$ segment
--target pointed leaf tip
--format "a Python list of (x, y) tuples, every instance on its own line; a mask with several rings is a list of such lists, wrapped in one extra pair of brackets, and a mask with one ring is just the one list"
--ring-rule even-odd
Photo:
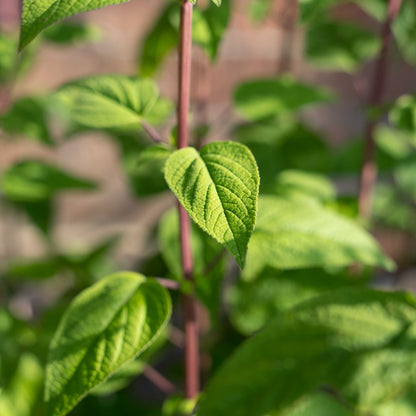
[(190, 216), (201, 228), (227, 248), (236, 260), (240, 267), (244, 267), (248, 243), (254, 228), (256, 218), (259, 183), (259, 174), (255, 160), (248, 148), (238, 143), (230, 142), (215, 142), (202, 147), (199, 153), (196, 149), (190, 147), (176, 151), (169, 158), (165, 166), (165, 178), (170, 188), (175, 194)]

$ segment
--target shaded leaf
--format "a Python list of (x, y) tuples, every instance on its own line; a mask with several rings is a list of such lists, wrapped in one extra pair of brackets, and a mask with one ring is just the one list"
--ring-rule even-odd
[(202, 147), (199, 153), (193, 148), (188, 147), (174, 152), (169, 158), (165, 167), (165, 176), (170, 188), (175, 194), (190, 216), (201, 228), (227, 248), (237, 261), (240, 267), (244, 267), (247, 245), (254, 227), (256, 217), (259, 182), (259, 176), (256, 163), (248, 148), (240, 144), (232, 142), (215, 142)]
[(50, 42), (60, 45), (71, 45), (91, 41), (96, 41), (100, 39), (100, 30), (97, 26), (89, 25), (79, 22), (62, 22), (48, 28), (43, 34), (43, 38)]
[(53, 165), (41, 161), (31, 160), (25, 160), (14, 165), (4, 172), (0, 179), (0, 189), (7, 199), (16, 202), (36, 202), (48, 200), (58, 192), (73, 189), (90, 190), (96, 188), (95, 184), (89, 181), (70, 175)]
[[(405, 332), (414, 321), (416, 316), (415, 301), (411, 296), (399, 293), (386, 293), (360, 289), (331, 292), (301, 304), (284, 314), (279, 315), (267, 328), (241, 346), (211, 379), (200, 402), (198, 416), (238, 414), (240, 416), (262, 416), (283, 410), (304, 395), (316, 392), (319, 387), (329, 385), (347, 395), (348, 399), (353, 401), (354, 396), (347, 389), (352, 375), (356, 373), (366, 365), (365, 354), (371, 355), (374, 350), (386, 348), (406, 354), (414, 359), (415, 353), (415, 331)], [(411, 374), (408, 360), (401, 363), (401, 387), (406, 388)], [(384, 374), (399, 373), (395, 362), (384, 362)], [(384, 387), (391, 387), (391, 379), (380, 374)]]
[(45, 397), (49, 410), (48, 414), (54, 416), (65, 415), (94, 387), (101, 383), (126, 363), (134, 358), (151, 344), (159, 334), (169, 318), (171, 308), (169, 295), (166, 290), (155, 281), (147, 280), (141, 275), (128, 272), (120, 272), (103, 279), (93, 286), (81, 293), (72, 303), (61, 321), (51, 342), (46, 373)]
[(320, 21), (309, 26), (306, 36), (306, 52), (309, 62), (321, 70), (354, 72), (366, 61), (375, 56), (380, 47), (380, 41), (378, 37), (364, 29), (353, 24), (341, 21)]
[(54, 144), (48, 127), (47, 102), (43, 97), (25, 97), (13, 102), (13, 104), (4, 114), (0, 115), (0, 125), (5, 132), (14, 135), (19, 135), (50, 145)]
[(265, 266), (269, 266), (281, 269), (292, 269), (310, 267), (337, 267), (346, 266), (357, 262), (370, 266), (378, 266), (390, 269), (394, 267), (392, 261), (383, 255), (375, 240), (363, 229), (352, 221), (314, 202), (299, 204), (301, 203), (272, 196), (263, 196), (259, 202), (259, 212), (256, 227), (249, 244), (246, 267), (242, 275), (248, 280), (255, 279)]

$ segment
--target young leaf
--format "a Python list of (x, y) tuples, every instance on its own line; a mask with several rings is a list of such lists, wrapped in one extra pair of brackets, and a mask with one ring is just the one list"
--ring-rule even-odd
[(284, 76), (277, 79), (262, 79), (245, 82), (238, 87), (234, 95), (234, 102), (239, 113), (247, 119), (254, 121), (289, 113), (299, 109), (301, 107), (315, 103), (324, 103), (330, 100), (332, 96), (328, 91), (296, 81), (291, 76)]
[(165, 289), (153, 280), (146, 280), (144, 276), (129, 272), (120, 272), (103, 279), (79, 295), (72, 303), (61, 321), (51, 342), (46, 372), (45, 398), (47, 403), (49, 416), (62, 416), (68, 413), (89, 391), (102, 382), (154, 342), (169, 318), (171, 308), (169, 295)]
[(222, 0), (212, 0), (215, 5), (220, 6), (221, 6), (222, 2)]
[(123, 3), (130, 0), (94, 0), (90, 1), (86, 0), (24, 0), (23, 4), (21, 29), (19, 49), (21, 50), (29, 43), (44, 29), (50, 25), (72, 15), (83, 12), (96, 9), (110, 5)]
[[(390, 351), (406, 355), (407, 359), (400, 362), (400, 383), (395, 381), (394, 390), (401, 392), (409, 387), (411, 374), (414, 368), (415, 351), (415, 336), (414, 323), (416, 316), (415, 300), (410, 295), (401, 293), (387, 293), (360, 289), (332, 292), (310, 300), (279, 316), (264, 330), (238, 348), (231, 358), (220, 368), (208, 384), (199, 406), (198, 416), (227, 416), (231, 414), (242, 416), (262, 416), (281, 412), (301, 397), (325, 386), (341, 391), (341, 398), (345, 393), (354, 405), (357, 401), (348, 389), (352, 375), (366, 366), (371, 371), (374, 367), (369, 365), (365, 358), (380, 350)], [(383, 361), (375, 374), (382, 379), (383, 391), (393, 392), (391, 383), (399, 374), (396, 370), (397, 360)], [(375, 381), (374, 377), (367, 381), (368, 388)], [(391, 400), (386, 393), (383, 400)]]
[(188, 147), (177, 151), (171, 155), (165, 166), (165, 177), (170, 188), (175, 194), (192, 219), (205, 231), (226, 247), (235, 258), (240, 267), (244, 267), (248, 241), (254, 228), (256, 218), (259, 181), (259, 175), (256, 163), (248, 148), (240, 144), (232, 142), (215, 142), (202, 147), (199, 153), (196, 149)]
[(169, 113), (171, 107), (159, 95), (158, 89), (155, 83), (149, 79), (144, 79), (119, 75), (103, 75), (83, 79), (66, 84), (57, 91), (56, 96), (71, 120), (84, 126), (95, 128), (112, 128), (132, 130), (137, 129), (143, 119), (152, 122), (163, 121)]
[(393, 262), (383, 254), (374, 239), (355, 223), (318, 204), (313, 202), (301, 204), (295, 200), (288, 200), (272, 196), (263, 196), (259, 202), (259, 214), (255, 230), (250, 241), (246, 265), (243, 275), (247, 280), (255, 279), (264, 267), (269, 266), (279, 269), (291, 269), (311, 267), (337, 267), (346, 266), (357, 262), (371, 266), (379, 266), (388, 269), (394, 268)]

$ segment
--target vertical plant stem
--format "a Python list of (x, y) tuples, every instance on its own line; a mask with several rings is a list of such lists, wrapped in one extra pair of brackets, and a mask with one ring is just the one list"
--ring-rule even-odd
[[(365, 131), (365, 142), (363, 162), (361, 171), (359, 191), (359, 210), (360, 216), (364, 219), (369, 220), (371, 216), (372, 202), (375, 184), (377, 177), (377, 167), (375, 158), (376, 154), (376, 146), (374, 138), (374, 131), (377, 121), (373, 118), (367, 120)], [(370, 94), (369, 104), (372, 108), (381, 104), (385, 87), (388, 59), (388, 51), (392, 36), (392, 24), (400, 10), (402, 0), (389, 0), (387, 18), (383, 25), (381, 33), (382, 41), (382, 46), (376, 63), (374, 80)]]
[[(178, 111), (178, 149), (183, 148), (188, 146), (188, 118), (190, 103), (191, 65), (192, 27), (192, 14), (193, 6), (190, 1), (185, 0), (181, 2), (180, 20), (179, 41), (179, 66), (178, 70), (179, 84)], [(185, 392), (187, 398), (194, 398), (199, 392), (199, 344), (197, 323), (196, 316), (196, 299), (191, 295), (184, 295), (184, 304), (185, 350)], [(184, 208), (178, 203), (180, 226), (180, 234), (181, 252), (183, 273), (186, 279), (193, 282), (193, 261), (191, 249), (191, 222)]]

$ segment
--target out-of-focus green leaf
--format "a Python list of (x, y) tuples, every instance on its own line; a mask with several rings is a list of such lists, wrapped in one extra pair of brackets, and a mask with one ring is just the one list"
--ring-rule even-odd
[(5, 81), (10, 77), (16, 62), (17, 58), (17, 40), (12, 35), (8, 35), (0, 32), (0, 83)]
[(282, 412), (272, 413), (271, 416), (316, 416), (356, 416), (355, 412), (351, 409), (349, 409), (347, 404), (342, 402), (329, 394), (320, 392), (307, 395), (295, 402), (295, 404)]
[(280, 312), (288, 309), (301, 302), (328, 291), (351, 287), (362, 287), (367, 283), (367, 279), (348, 276), (345, 271), (331, 273), (322, 269), (305, 269), (280, 272), (274, 269), (266, 268), (255, 281), (249, 282), (240, 280), (237, 285), (230, 288), (227, 294), (231, 320), (233, 324), (241, 333), (249, 335), (261, 329)]
[(383, 125), (379, 125), (375, 130), (374, 137), (378, 147), (381, 150), (386, 154), (397, 160), (399, 160), (411, 155), (412, 153), (416, 151), (416, 135), (414, 136), (404, 131)]
[(249, 9), (250, 15), (253, 20), (257, 22), (261, 22), (262, 21), (266, 18), (270, 11), (271, 10), (272, 2), (271, 0), (254, 0), (250, 2)]
[(22, 50), (28, 44), (44, 29), (52, 24), (72, 15), (83, 12), (111, 5), (123, 3), (129, 0), (77, 0), (73, 1), (65, 0), (25, 0), (23, 4), (19, 50)]
[(20, 357), (18, 364), (14, 373), (0, 392), (0, 414), (3, 416), (32, 416), (36, 404), (40, 399), (43, 382), (43, 371), (42, 366), (37, 357), (29, 352), (25, 352)]
[(159, 92), (157, 86), (152, 80), (118, 75), (102, 75), (83, 79), (64, 85), (55, 93), (55, 97), (62, 106), (61, 110), (70, 120), (87, 127), (102, 129), (112, 129), (135, 130), (140, 126), (141, 121), (145, 120), (152, 124), (164, 121), (172, 109), (170, 103), (159, 97)]
[(52, 26), (43, 32), (43, 38), (50, 42), (60, 45), (67, 45), (78, 44), (83, 42), (96, 41), (100, 40), (101, 34), (100, 30), (97, 26), (89, 25), (79, 22), (62, 22)]
[(341, 21), (318, 21), (308, 28), (306, 35), (306, 52), (309, 62), (321, 70), (355, 72), (365, 61), (369, 60), (376, 55), (380, 47), (380, 41), (378, 37), (364, 29), (353, 24)]
[(129, 272), (120, 272), (103, 279), (77, 296), (70, 306), (60, 323), (51, 343), (46, 371), (45, 399), (48, 405), (48, 416), (64, 416), (92, 389), (104, 381), (111, 375), (153, 343), (164, 327), (170, 315), (171, 307), (170, 299), (166, 290), (153, 280), (146, 280), (144, 276)]
[(163, 146), (159, 145), (155, 145), (147, 148), (139, 153), (136, 153), (136, 157), (129, 158), (125, 166), (128, 173), (129, 180), (135, 192), (139, 196), (150, 196), (165, 191), (169, 189), (163, 174), (163, 169), (166, 161), (170, 155), (170, 150)]
[(290, 121), (288, 123), (277, 120), (238, 126), (234, 133), (237, 139), (250, 148), (258, 164), (261, 178), (260, 187), (262, 192), (275, 193), (276, 177), (280, 172), (290, 169), (324, 173), (328, 172), (333, 162), (328, 147), (323, 139), (316, 133), (304, 126)]
[(248, 242), (255, 225), (259, 184), (259, 175), (256, 161), (248, 148), (241, 144), (233, 142), (213, 142), (202, 147), (199, 152), (193, 148), (189, 147), (178, 150), (171, 155), (165, 164), (165, 177), (169, 186), (192, 219), (206, 232), (227, 248), (242, 269), (244, 267)]
[(300, 0), (299, 3), (301, 19), (301, 23), (308, 23), (312, 21), (317, 20), (317, 21), (322, 20), (322, 17), (326, 15), (331, 8), (338, 3), (346, 0)]
[[(391, 395), (401, 395), (414, 384), (413, 372), (415, 368), (415, 332), (416, 304), (414, 298), (406, 294), (349, 289), (333, 292), (311, 299), (280, 315), (264, 330), (238, 348), (235, 352), (209, 382), (199, 405), (198, 416), (237, 414), (241, 416), (259, 416), (278, 414), (306, 394), (314, 393), (324, 385), (345, 397), (346, 402), (357, 408), (365, 414), (384, 401), (391, 401)], [(360, 396), (360, 388), (367, 390)], [(366, 398), (365, 403), (360, 397)]]
[[(140, 66), (139, 71), (142, 76), (152, 76), (159, 68), (164, 59), (178, 44), (179, 18), (179, 9), (176, 3), (169, 3), (162, 12), (158, 20), (148, 34), (142, 47), (140, 58)], [(211, 4), (203, 10), (194, 7), (193, 16), (193, 42), (198, 43), (212, 60), (216, 59), (220, 42), (227, 27), (230, 15), (230, 0), (224, 0), (220, 9)]]
[(399, 98), (398, 98), (390, 112), (390, 119), (394, 126), (402, 131), (407, 133), (412, 136), (412, 142), (416, 145), (416, 95), (403, 95)]
[(24, 279), (44, 279), (52, 277), (58, 273), (61, 269), (61, 262), (55, 257), (49, 257), (51, 258), (36, 259), (32, 260), (26, 259), (19, 261), (14, 261), (10, 264), (5, 273), (7, 277), (17, 279), (15, 278)]
[(329, 202), (334, 200), (336, 196), (336, 191), (334, 186), (328, 178), (322, 175), (298, 170), (286, 170), (279, 174), (276, 181), (275, 192), (278, 195), (283, 197), (285, 196), (289, 197), (298, 195), (311, 197), (323, 203)]
[(416, 203), (416, 159), (415, 154), (398, 165), (394, 172), (394, 177), (400, 189), (408, 195)]
[(290, 113), (308, 105), (329, 102), (332, 98), (332, 94), (326, 90), (296, 81), (291, 76), (283, 76), (277, 79), (262, 79), (249, 81), (242, 84), (236, 89), (234, 96), (234, 101), (238, 112), (247, 119), (254, 121), (268, 118)]
[(48, 200), (58, 192), (68, 190), (89, 190), (96, 189), (95, 184), (90, 181), (74, 176), (70, 175), (59, 168), (55, 166), (41, 161), (31, 160), (25, 160), (14, 165), (4, 172), (0, 179), (0, 189), (6, 198), (14, 202), (36, 202)]
[(192, 414), (196, 404), (197, 399), (187, 399), (177, 395), (175, 395), (168, 398), (164, 403), (162, 409), (162, 416), (186, 416)]
[(409, 202), (404, 199), (395, 185), (380, 184), (376, 187), (373, 202), (373, 216), (376, 221), (384, 225), (404, 230), (405, 231), (416, 231), (416, 212)]
[(259, 202), (259, 212), (255, 230), (249, 244), (246, 267), (242, 273), (246, 280), (253, 280), (257, 278), (264, 267), (269, 266), (279, 269), (294, 269), (310, 267), (338, 267), (347, 266), (357, 262), (365, 265), (383, 267), (390, 270), (395, 267), (393, 262), (382, 253), (375, 240), (363, 229), (357, 224), (314, 202), (301, 204), (297, 201), (287, 200), (272, 196), (263, 196)]
[[(196, 283), (196, 289), (198, 297), (205, 305), (208, 309), (213, 323), (217, 322), (220, 303), (221, 289), (224, 272), (224, 262), (221, 257), (223, 250), (222, 246), (193, 223), (192, 226), (192, 238), (191, 242), (194, 261), (194, 276)], [(177, 210), (173, 209), (165, 214), (159, 224), (158, 235), (159, 246), (163, 257), (171, 273), (175, 279), (180, 280), (184, 279), (181, 263), (181, 258), (179, 232), (179, 223)]]
[(4, 114), (0, 115), (0, 127), (7, 133), (13, 135), (17, 135), (32, 139), (51, 146), (53, 142), (48, 126), (47, 105), (48, 104), (46, 99), (42, 97), (24, 97), (14, 102), (13, 104)]

